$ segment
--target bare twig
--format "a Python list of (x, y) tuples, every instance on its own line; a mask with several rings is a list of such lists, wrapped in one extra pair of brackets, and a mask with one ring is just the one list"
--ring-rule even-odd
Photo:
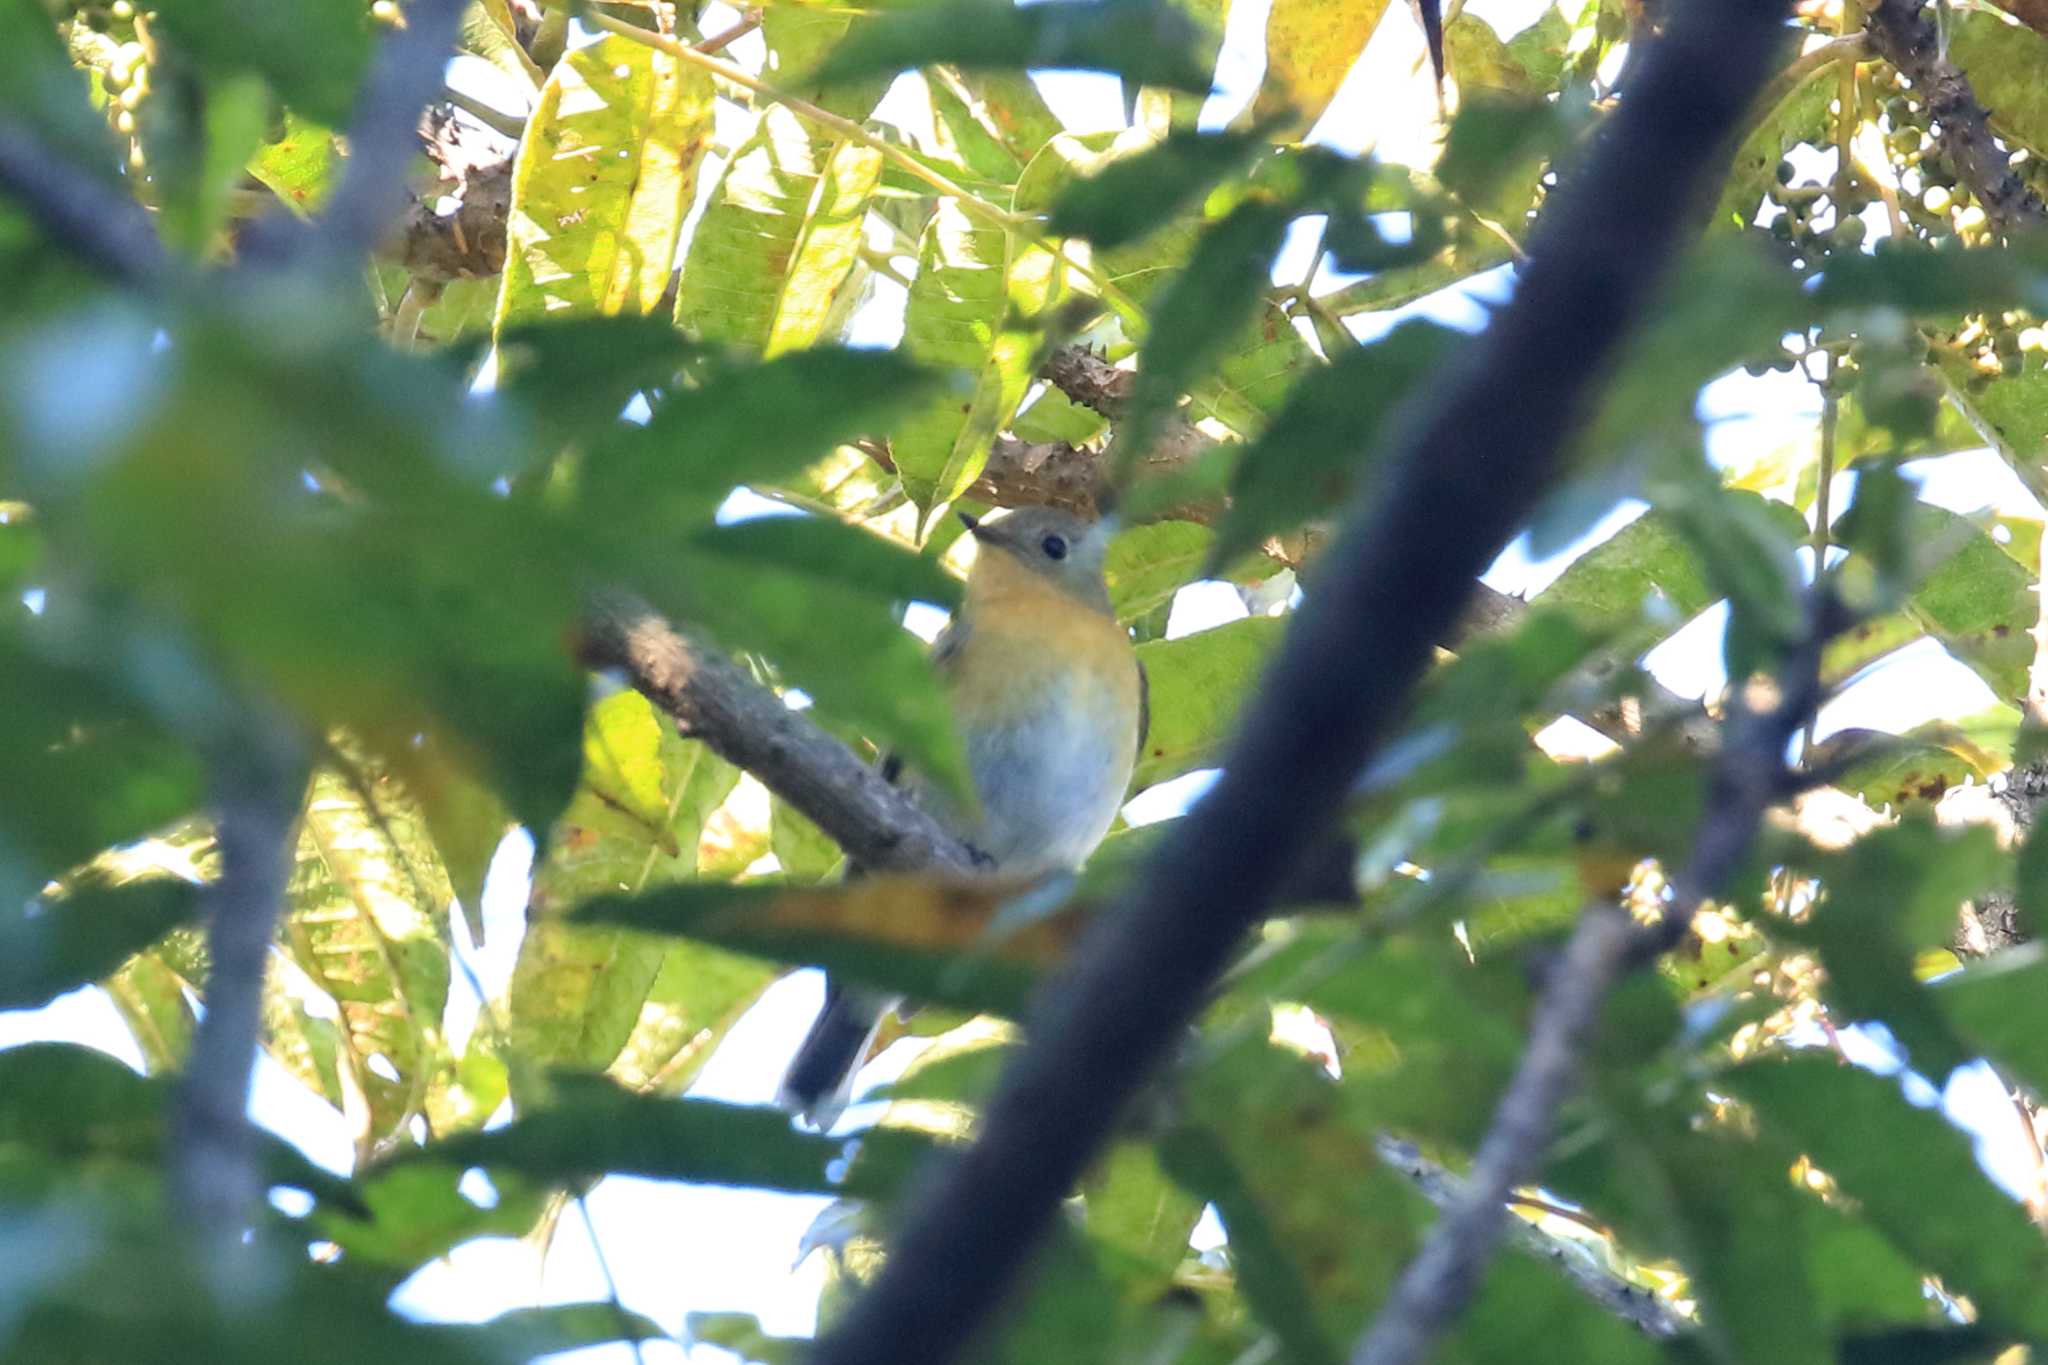
[(137, 289), (150, 290), (162, 286), (167, 256), (144, 208), (134, 199), (100, 180), (44, 144), (32, 131), (14, 120), (0, 118), (0, 192), (30, 215), (52, 240), (93, 269)]
[[(1517, 1218), (1508, 1222), (1508, 1240), (1524, 1253), (1551, 1261), (1577, 1290), (1610, 1314), (1632, 1324), (1648, 1336), (1661, 1339), (1676, 1337), (1693, 1326), (1651, 1291), (1597, 1265), (1570, 1241), (1553, 1237)], [(1384, 1134), (1374, 1139), (1376, 1155), (1391, 1169), (1399, 1173), (1435, 1204), (1446, 1207), (1463, 1197), (1467, 1182), (1424, 1155), (1414, 1144)], [(1517, 1196), (1517, 1203), (1532, 1202)]]
[(761, 9), (757, 6), (747, 10), (738, 21), (724, 30), (694, 45), (696, 51), (707, 55), (722, 52), (735, 41), (760, 27), (763, 17)]
[[(1552, 197), (1515, 296), (1424, 408), (1393, 421), (1381, 496), (1354, 511), (1321, 568), (1209, 794), (1181, 821), (1040, 1002), (1025, 1045), (985, 1110), (979, 1141), (948, 1163), (915, 1202), (881, 1272), (815, 1350), (821, 1365), (874, 1365), (953, 1360), (1006, 1292), (1092, 1155), (1111, 1132), (1130, 1097), (1175, 1042), (1288, 868), (1321, 836), (1356, 774), (1382, 740), (1477, 577), (1546, 491), (1593, 390), (1671, 257), (1722, 143), (1767, 75), (1784, 29), (1782, 7), (1762, 0), (1717, 0), (1681, 8), (1635, 89), (1606, 126), (1594, 155)], [(1620, 949), (1595, 943), (1581, 955), (1606, 958)]]
[(247, 1111), (251, 1068), (260, 1036), (262, 985), (277, 921), (284, 904), (305, 769), (282, 725), (251, 717), (234, 753), (217, 756), (212, 775), (223, 874), (208, 890), (206, 1008), (177, 1088), (173, 1109), (170, 1180), (174, 1201), (211, 1260), (217, 1290), (232, 1292), (239, 1278), (228, 1263), (255, 1208), (260, 1189)]
[(1559, 1107), (1575, 1083), (1585, 1045), (1611, 986), (1627, 969), (1677, 944), (1703, 900), (1724, 885), (1750, 847), (1768, 809), (1782, 797), (1785, 745), (1819, 703), (1821, 651), (1837, 625), (1826, 591), (1818, 592), (1808, 635), (1785, 665), (1770, 707), (1754, 713), (1739, 709), (1728, 724), (1728, 740), (1717, 762), (1705, 816), (1686, 866), (1674, 881), (1663, 920), (1653, 929), (1641, 932), (1618, 904), (1595, 904), (1585, 909), (1536, 1006), (1520, 1062), (1475, 1156), (1469, 1180), (1398, 1281), (1383, 1311), (1352, 1357), (1353, 1365), (1405, 1365), (1426, 1358), (1432, 1341), (1466, 1305), (1500, 1239), (1512, 1190), (1538, 1176)]
[(2048, 209), (2013, 170), (2007, 152), (1993, 138), (1987, 113), (1966, 77), (1948, 61), (1941, 48), (1935, 24), (1923, 11), (1924, 0), (1879, 0), (1867, 13), (1868, 31), (1873, 49), (1908, 79), (1927, 107), (1943, 154), (1980, 203), (1993, 225), (2003, 232), (2048, 223)]

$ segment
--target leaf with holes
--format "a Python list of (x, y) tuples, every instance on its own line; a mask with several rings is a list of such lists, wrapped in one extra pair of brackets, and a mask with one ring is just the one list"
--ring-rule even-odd
[(417, 809), (387, 774), (341, 754), (338, 765), (317, 771), (308, 791), (282, 939), (296, 964), (337, 1003), (341, 1013), (350, 1081), (368, 1103), (361, 1140), (366, 1154), (395, 1141), (423, 1111), (435, 1073), (449, 1063), (439, 1030), (450, 984), (447, 914), (453, 895)]
[(903, 351), (919, 364), (955, 371), (958, 377), (943, 393), (894, 426), (889, 447), (906, 491), (925, 513), (961, 494), (981, 472), (991, 439), (1015, 414), (1031, 382), (1041, 342), (1037, 324), (1065, 290), (1064, 272), (1044, 249), (1028, 248), (1007, 229), (978, 222), (952, 200), (945, 200), (924, 230), (905, 314)]
[(752, 135), (733, 154), (689, 243), (676, 308), (676, 322), (697, 336), (770, 356), (820, 341), (841, 291), (849, 286), (862, 243), (863, 222), (884, 162), (878, 150), (809, 127), (780, 105), (769, 106)]
[(712, 87), (709, 75), (618, 35), (568, 53), (550, 74), (529, 122), (515, 163), (507, 254), (494, 325), (499, 329), (564, 313), (585, 315), (652, 312), (667, 288), (699, 160), (710, 136)]
[(666, 958), (666, 945), (643, 936), (567, 924), (560, 918), (566, 907), (595, 894), (639, 891), (695, 877), (702, 822), (738, 782), (738, 771), (699, 743), (687, 741), (637, 693), (621, 691), (592, 708), (584, 733), (584, 777), (566, 812), (554, 827), (533, 881), (528, 930), (514, 970), (510, 995), (511, 1046), (518, 1055), (546, 1064), (597, 1070), (612, 1064), (631, 1037)]

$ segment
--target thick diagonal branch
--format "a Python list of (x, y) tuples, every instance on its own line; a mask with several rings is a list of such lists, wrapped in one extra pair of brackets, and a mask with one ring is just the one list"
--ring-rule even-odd
[(879, 1276), (815, 1351), (821, 1365), (888, 1365), (954, 1360), (1009, 1289), (1088, 1161), (1110, 1134), (1134, 1092), (1177, 1040), (1245, 933), (1266, 911), (1283, 874), (1324, 831), (1354, 776), (1384, 738), (1475, 579), (1532, 510), (1557, 473), (1565, 444), (1670, 258), (1726, 137), (1766, 77), (1785, 31), (1783, 6), (1763, 0), (1704, 0), (1684, 7), (1582, 170), (1554, 195), (1515, 297), (1427, 406), (1395, 424), (1383, 494), (1349, 516), (1228, 754), (1221, 779), (1175, 830), (1035, 1010), (1028, 1044), (1006, 1072), (974, 1145), (943, 1168), (918, 1199)]
[(1980, 203), (1990, 221), (2003, 232), (2048, 224), (2048, 209), (2012, 169), (2008, 152), (1993, 138), (1987, 113), (1966, 77), (1943, 56), (1935, 23), (1924, 13), (1924, 0), (1880, 0), (1867, 12), (1866, 21), (1873, 46), (1882, 57), (1907, 78), (1926, 105), (1943, 154)]

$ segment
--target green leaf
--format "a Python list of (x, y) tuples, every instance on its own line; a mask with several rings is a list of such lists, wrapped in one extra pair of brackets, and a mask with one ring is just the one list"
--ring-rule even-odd
[(1766, 195), (1776, 186), (1776, 169), (1787, 153), (1800, 144), (1824, 145), (1828, 134), (1828, 107), (1838, 87), (1837, 68), (1831, 63), (1814, 68), (1802, 81), (1788, 86), (1778, 81), (1764, 91), (1751, 111), (1751, 122), (1735, 152), (1708, 222), (1713, 231), (1746, 228), (1753, 223)]
[(585, 776), (567, 810), (556, 824), (534, 877), (527, 934), (521, 945), (510, 989), (510, 1043), (516, 1055), (541, 1063), (595, 1071), (611, 1065), (630, 1041), (668, 956), (667, 944), (637, 935), (570, 924), (561, 917), (570, 905), (593, 895), (617, 891), (635, 892), (695, 877), (703, 822), (738, 782), (738, 770), (696, 742), (687, 741), (637, 693), (620, 691), (593, 707), (585, 728)]
[(947, 62), (969, 70), (1083, 69), (1113, 72), (1141, 84), (1205, 93), (1210, 89), (1209, 71), (1194, 55), (1203, 35), (1181, 10), (1160, 0), (1077, 0), (1052, 6), (1018, 7), (989, 0), (946, 0), (940, 4), (887, 13), (856, 30), (832, 55), (820, 73), (820, 79), (844, 79)]
[(1169, 1175), (1157, 1149), (1149, 1145), (1127, 1142), (1113, 1145), (1082, 1184), (1089, 1239), (1118, 1250), (1155, 1269), (1163, 1277), (1171, 1274), (1189, 1255), (1189, 1240), (1203, 1209), (1202, 1201)]
[(515, 1237), (524, 1234), (539, 1217), (544, 1200), (539, 1190), (511, 1177), (495, 1182), (497, 1197), (488, 1207), (471, 1202), (459, 1189), (456, 1175), (438, 1166), (412, 1165), (374, 1170), (354, 1183), (362, 1205), (357, 1209), (317, 1208), (312, 1220), (321, 1233), (352, 1259), (405, 1272), (445, 1255), (462, 1242), (479, 1237)]
[(876, 533), (829, 518), (804, 516), (764, 516), (716, 527), (690, 538), (691, 552), (725, 558), (737, 563), (772, 567), (875, 594), (890, 602), (921, 601), (951, 609), (959, 607), (963, 591), (962, 582), (936, 562)]
[(247, 8), (231, 0), (167, 0), (157, 8), (158, 22), (183, 55), (194, 61), (210, 83), (249, 72), (263, 77), (285, 104), (314, 121), (337, 127), (348, 122), (371, 51), (371, 24), (367, 7), (353, 0), (312, 0), (291, 6)]
[(1118, 430), (1117, 447), (1126, 452), (1145, 451), (1164, 416), (1257, 317), (1274, 256), (1300, 206), (1292, 202), (1259, 197), (1247, 199), (1202, 234), (1184, 269), (1151, 303), (1149, 330), (1141, 347), (1131, 409)]
[(102, 671), (46, 661), (32, 651), (44, 641), (38, 627), (0, 632), (0, 706), (10, 722), (0, 729), (0, 764), (12, 777), (0, 787), (0, 826), (16, 855), (29, 859), (31, 878), (22, 894), (33, 894), (46, 881), (112, 845), (127, 842), (192, 811), (200, 802), (200, 767), (197, 755), (119, 692)]
[(1259, 1044), (1234, 1048), (1199, 1072), (1188, 1100), (1188, 1131), (1168, 1137), (1161, 1150), (1168, 1170), (1198, 1197), (1215, 1205), (1229, 1235), (1240, 1287), (1252, 1311), (1281, 1339), (1290, 1357), (1312, 1362), (1344, 1359), (1336, 1343), (1352, 1342), (1389, 1291), (1426, 1217), (1426, 1203), (1377, 1159), (1371, 1134), (1342, 1103), (1336, 1086), (1309, 1061)]
[(2039, 944), (2025, 944), (1993, 955), (1931, 985), (1928, 991), (1935, 1006), (1963, 1032), (2037, 1094), (2048, 1080), (2048, 1029), (2044, 1029), (2043, 1010), (2048, 1001), (2042, 987), (2048, 983), (2048, 965)]
[(778, 969), (754, 959), (699, 944), (681, 942), (669, 944), (629, 1037), (606, 1071), (619, 1084), (635, 1091), (676, 1094), (686, 1088), (734, 1023), (781, 973)]
[(206, 89), (197, 137), (196, 160), (180, 174), (168, 174), (162, 165), (152, 165), (160, 203), (156, 219), (167, 244), (197, 258), (206, 254), (229, 217), (231, 193), (242, 184), (245, 166), (262, 143), (271, 108), (261, 80), (247, 75), (217, 80)]
[(528, 90), (537, 91), (544, 83), (544, 75), (518, 42), (516, 25), (507, 0), (471, 0), (461, 18), (460, 45), (466, 51), (485, 60)]
[(498, 329), (564, 312), (580, 315), (652, 312), (666, 291), (699, 160), (710, 136), (712, 89), (710, 75), (616, 34), (564, 56), (548, 78), (522, 139), (514, 173), (507, 256), (496, 317)]
[(1535, 597), (1536, 602), (1594, 620), (1630, 620), (1657, 597), (1668, 602), (1679, 621), (1704, 612), (1717, 598), (1697, 555), (1665, 514), (1652, 508), (1580, 556)]
[(891, 427), (890, 448), (905, 490), (926, 514), (964, 491), (982, 471), (991, 439), (1014, 416), (1034, 376), (1040, 345), (1036, 322), (1054, 303), (1063, 289), (1064, 268), (1042, 248), (1029, 248), (1007, 229), (981, 224), (951, 200), (942, 200), (919, 241), (918, 271), (909, 291), (902, 350), (919, 365), (960, 372), (955, 383)]
[(1852, 728), (1835, 732), (1813, 750), (1812, 762), (1825, 765), (1848, 759), (1848, 767), (1829, 784), (1858, 796), (1875, 810), (1888, 805), (1898, 810), (1931, 808), (1950, 789), (1973, 780), (1987, 781), (2010, 766), (2010, 749), (2019, 725), (2018, 712), (2001, 707), (1972, 728), (1935, 720), (1902, 735)]
[(1179, 589), (1200, 576), (1202, 569), (1211, 556), (1214, 534), (1209, 528), (1192, 522), (1167, 520), (1136, 526), (1118, 533), (1108, 546), (1104, 569), (1112, 607), (1119, 621), (1131, 621), (1170, 601)]
[(1275, 618), (1252, 617), (1173, 640), (1148, 642), (1136, 648), (1150, 683), (1151, 724), (1133, 780), (1135, 791), (1218, 760), (1224, 739), (1231, 733), (1237, 712), (1262, 674), (1267, 659), (1279, 642), (1285, 623)]
[(780, 1111), (699, 1100), (642, 1098), (595, 1078), (563, 1076), (555, 1079), (550, 1103), (497, 1130), (463, 1135), (405, 1155), (395, 1164), (434, 1163), (458, 1170), (471, 1166), (512, 1171), (540, 1183), (560, 1183), (609, 1172), (707, 1184), (734, 1185), (853, 1198), (887, 1197), (930, 1149), (926, 1140), (901, 1131), (868, 1130), (855, 1142), (797, 1132)]
[(1881, 1020), (1899, 1039), (1916, 1069), (1938, 1077), (1969, 1060), (1969, 1050), (1956, 1038), (1914, 973), (1917, 953), (1946, 944), (1954, 935), (1961, 903), (2010, 882), (2011, 867), (1990, 829), (1978, 825), (1950, 834), (1921, 816), (1870, 832), (1837, 856), (1801, 862), (1800, 873), (1820, 876), (1824, 893), (1799, 937), (1811, 937), (1828, 972), (1827, 992), (1844, 1018)]
[[(0, 1154), (42, 1153), (81, 1163), (95, 1159), (152, 1165), (162, 1157), (169, 1135), (166, 1114), (172, 1088), (169, 1080), (139, 1076), (121, 1062), (96, 1049), (65, 1043), (33, 1042), (0, 1050), (0, 1092), (8, 1101), (0, 1107)], [(311, 1164), (295, 1147), (267, 1133), (253, 1131), (250, 1136), (262, 1178), (346, 1203), (351, 1200), (345, 1183)]]
[(164, 1074), (182, 1065), (190, 1047), (197, 1020), (186, 991), (197, 988), (197, 983), (188, 983), (156, 954), (144, 952), (132, 958), (103, 984), (113, 1004), (131, 1033), (152, 1075)]
[(1985, 680), (2002, 701), (2017, 701), (2026, 697), (2027, 673), (2034, 654), (2029, 633), (2040, 611), (2032, 573), (2013, 560), (1991, 538), (1955, 514), (1926, 503), (1915, 503), (1907, 520), (1906, 534), (1911, 544), (1934, 553), (1953, 547), (1922, 577), (1908, 600), (1908, 612), (1954, 655)]
[(611, 1342), (668, 1341), (668, 1335), (659, 1324), (614, 1302), (583, 1302), (510, 1309), (473, 1327), (450, 1329), (500, 1346), (506, 1356), (530, 1357), (597, 1347)]
[(1085, 237), (1103, 250), (1133, 243), (1188, 208), (1195, 207), (1214, 184), (1247, 165), (1269, 142), (1258, 133), (1216, 133), (1174, 132), (1163, 141), (1130, 155), (1104, 161), (1096, 172), (1071, 184), (1055, 201), (1048, 227), (1053, 233)]
[(779, 105), (770, 105), (751, 136), (733, 154), (689, 244), (676, 306), (676, 323), (699, 337), (771, 357), (821, 341), (844, 291), (852, 286), (867, 208), (880, 179), (884, 159), (878, 150), (810, 128)]
[(363, 764), (317, 772), (309, 788), (283, 936), (292, 958), (341, 1009), (347, 1063), (355, 1086), (368, 1102), (365, 1150), (399, 1140), (424, 1107), (435, 1074), (450, 1064), (440, 1030), (450, 982), (446, 914), (453, 895), (418, 812), (388, 775)]
[(648, 934), (678, 936), (781, 963), (817, 965), (847, 979), (933, 1003), (1016, 1016), (1043, 974), (1064, 957), (1079, 927), (1076, 912), (1035, 919), (1009, 934), (995, 928), (1003, 912), (1040, 912), (1060, 906), (1044, 891), (1028, 891), (991, 879), (965, 883), (960, 877), (896, 874), (803, 888), (765, 884), (680, 883), (637, 895), (598, 895), (578, 906), (573, 918), (578, 925), (614, 925)]
[(817, 883), (837, 870), (845, 858), (837, 844), (814, 823), (779, 797), (770, 797), (770, 847), (785, 873), (798, 883)]
[(664, 318), (629, 316), (559, 316), (543, 321), (498, 328), (494, 341), (499, 364), (495, 391), (498, 401), (519, 410), (519, 419), (537, 427), (542, 435), (537, 454), (552, 458), (563, 446), (580, 443), (595, 444), (622, 428), (621, 415), (631, 399), (650, 390), (669, 390), (686, 364), (701, 357), (704, 350), (684, 337)]
[(311, 121), (295, 111), (286, 110), (281, 136), (258, 147), (248, 163), (249, 173), (274, 192), (287, 207), (302, 217), (318, 211), (339, 179), (342, 161), (332, 129)]
[(34, 1007), (57, 995), (113, 974), (126, 960), (181, 925), (193, 922), (199, 911), (199, 887), (165, 876), (120, 884), (91, 872), (70, 881), (62, 895), (46, 899), (31, 916), (10, 913), (0, 916), (0, 1010)]
[(1257, 547), (1267, 537), (1344, 504), (1359, 478), (1369, 476), (1385, 421), (1405, 398), (1441, 375), (1462, 342), (1462, 334), (1426, 321), (1405, 322), (1379, 341), (1350, 350), (1326, 368), (1315, 371), (1294, 388), (1280, 413), (1237, 462), (1229, 509), (1217, 529), (1211, 567)]
[(763, 363), (722, 368), (697, 387), (676, 390), (659, 402), (645, 426), (622, 426), (589, 455), (583, 473), (583, 497), (597, 516), (655, 523), (669, 529), (708, 518), (736, 486), (788, 477), (829, 452), (834, 445), (876, 431), (931, 394), (933, 378), (892, 353), (824, 347), (794, 352)]
[(2028, 26), (1997, 12), (1969, 10), (1957, 13), (1942, 25), (1949, 58), (1964, 74), (2001, 135), (2038, 155), (2048, 154), (2048, 93), (2041, 84), (2041, 73), (2048, 68), (2048, 39)]
[(1255, 122), (1291, 113), (1290, 128), (1305, 132), (1313, 126), (1327, 108), (1386, 13), (1388, 0), (1274, 0), (1265, 29), (1266, 73), (1249, 112)]
[[(1756, 1107), (1764, 1139), (1788, 1161), (1802, 1152), (1810, 1156), (1899, 1248), (1942, 1277), (1949, 1290), (1971, 1296), (1984, 1323), (2035, 1336), (2048, 1329), (2048, 1310), (2037, 1290), (2048, 1270), (2048, 1252), (2018, 1205), (1988, 1182), (1974, 1159), (1969, 1139), (1934, 1112), (1907, 1104), (1895, 1081), (1811, 1055), (1751, 1065), (1726, 1072), (1715, 1082)], [(1867, 1139), (1882, 1132), (1882, 1143)]]

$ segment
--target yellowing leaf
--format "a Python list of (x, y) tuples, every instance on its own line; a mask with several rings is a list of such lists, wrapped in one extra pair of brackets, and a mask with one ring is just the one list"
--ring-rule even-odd
[(1251, 109), (1255, 122), (1292, 110), (1296, 113), (1295, 126), (1303, 130), (1312, 126), (1329, 104), (1386, 12), (1388, 0), (1274, 0), (1266, 26), (1267, 74)]
[(849, 287), (861, 243), (862, 224), (883, 167), (880, 151), (831, 136), (818, 136), (780, 105), (769, 106), (754, 133), (734, 154), (690, 241), (675, 313), (678, 323), (706, 340), (726, 342), (771, 356), (810, 345), (823, 338), (841, 292)]
[(515, 167), (507, 255), (495, 322), (498, 328), (548, 317), (652, 311), (667, 287), (699, 160), (710, 134), (712, 91), (709, 75), (623, 37), (609, 35), (566, 56), (549, 76), (524, 136)]

